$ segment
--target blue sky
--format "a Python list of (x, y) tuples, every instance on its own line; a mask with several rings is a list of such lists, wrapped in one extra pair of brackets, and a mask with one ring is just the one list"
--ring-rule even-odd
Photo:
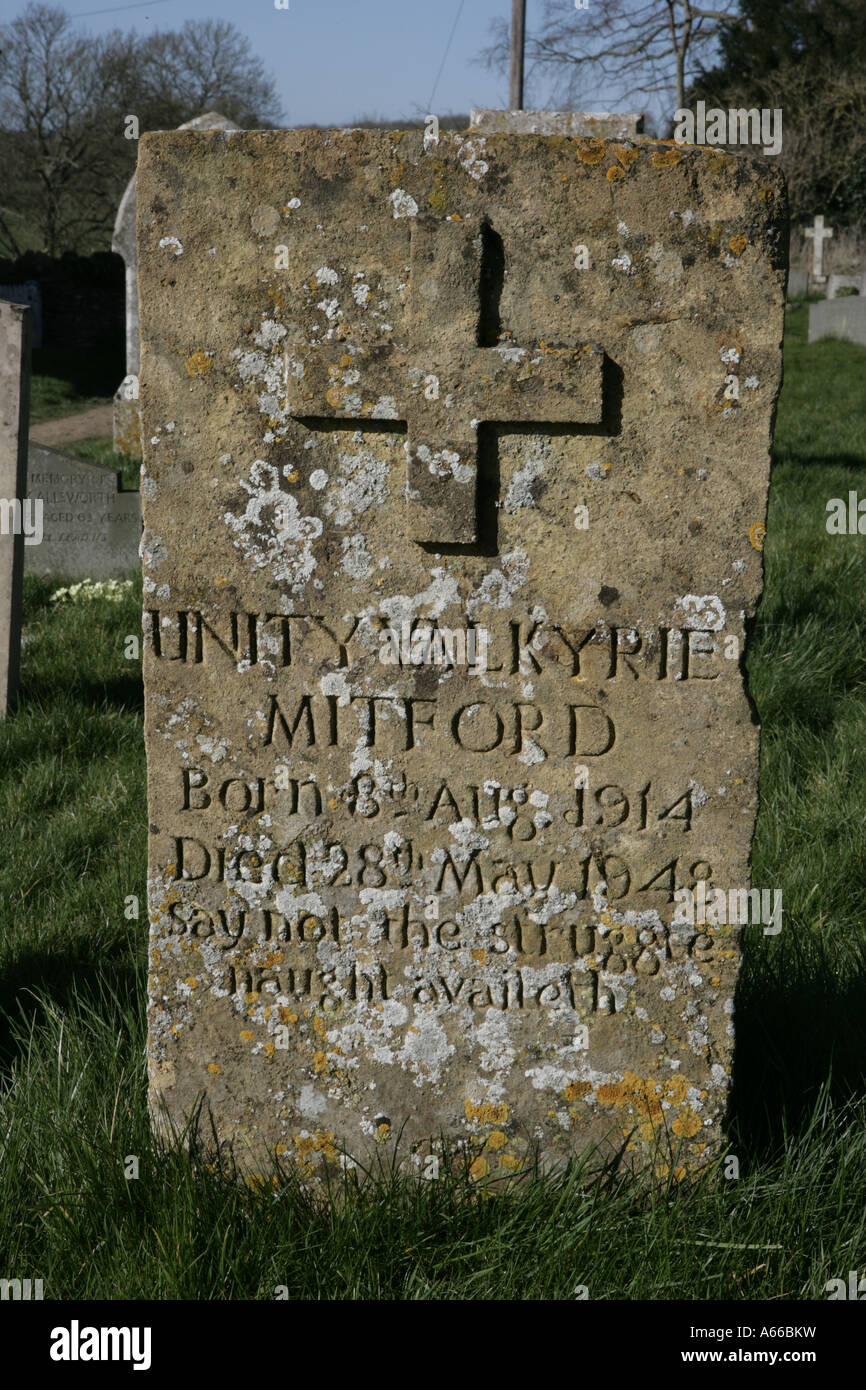
[[(471, 106), (507, 106), (507, 80), (473, 61), (487, 42), (490, 19), (510, 17), (511, 0), (464, 0), (461, 11), (460, 0), (289, 0), (289, 10), (275, 10), (273, 0), (164, 0), (128, 7), (105, 0), (68, 0), (64, 8), (94, 33), (115, 27), (143, 32), (180, 26), (187, 19), (228, 19), (239, 28), (274, 76), (283, 101), (286, 124), (348, 124), (365, 116), (387, 119), (433, 110), (440, 115), (468, 111)], [(460, 17), (431, 108), (428, 103), (459, 10)], [(21, 9), (9, 0), (0, 0), (0, 9), (9, 17)], [(539, 0), (528, 0), (528, 27), (540, 9)], [(600, 96), (595, 107), (605, 106)]]

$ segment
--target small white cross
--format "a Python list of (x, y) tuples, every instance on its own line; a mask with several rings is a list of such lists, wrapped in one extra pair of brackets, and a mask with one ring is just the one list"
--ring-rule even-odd
[(812, 274), (814, 279), (819, 282), (825, 279), (823, 271), (823, 247), (824, 239), (833, 237), (833, 229), (824, 227), (824, 215), (816, 215), (814, 219), (814, 226), (805, 228), (805, 236), (813, 238), (813, 259)]

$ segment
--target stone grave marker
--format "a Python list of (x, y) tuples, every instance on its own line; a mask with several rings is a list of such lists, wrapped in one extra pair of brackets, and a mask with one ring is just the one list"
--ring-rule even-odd
[[(124, 259), (125, 272), (126, 376), (114, 394), (114, 446), (116, 451), (127, 456), (141, 455), (141, 443), (138, 383), (140, 356), (138, 289), (136, 238), (136, 186), (134, 174), (127, 186), (119, 206), (114, 228), (111, 249)], [(209, 112), (183, 125), (178, 129), (203, 130), (208, 129), (237, 130), (237, 125), (216, 112)]]
[(472, 109), (470, 113), (470, 127), (481, 133), (500, 133), (558, 135), (573, 137), (592, 137), (604, 139), (629, 139), (642, 133), (644, 122), (643, 113), (624, 113), (561, 111)]
[(812, 277), (815, 284), (823, 284), (826, 279), (823, 268), (824, 241), (833, 237), (833, 229), (825, 227), (823, 215), (815, 215), (812, 226), (804, 229), (806, 237), (812, 239), (813, 249)]
[(28, 305), (31, 310), (30, 330), (31, 348), (42, 348), (43, 342), (42, 305), (40, 287), (37, 281), (30, 280), (22, 283), (0, 285), (0, 300)]
[(801, 268), (795, 267), (789, 269), (787, 292), (787, 297), (790, 299), (804, 295), (808, 292), (809, 286), (809, 273)]
[(855, 290), (857, 294), (862, 295), (866, 284), (866, 274), (832, 274), (827, 277), (827, 300), (838, 298), (842, 289)]
[(120, 471), (67, 455), (49, 447), (30, 443), (26, 496), (42, 500), (42, 541), (25, 550), (25, 569), (37, 573), (101, 579), (126, 576), (140, 564), (141, 504), (139, 491), (119, 491)]
[(24, 553), (23, 501), (25, 496), (27, 434), (29, 415), (31, 309), (25, 306), (0, 300), (0, 718), (4, 718), (14, 709), (17, 696), (20, 657), (22, 584)]
[(429, 1174), (441, 1135), (464, 1148), (476, 1177), (517, 1171), (534, 1144), (551, 1165), (594, 1145), (665, 1171), (699, 1165), (717, 1150), (729, 1092), (741, 926), (718, 907), (746, 891), (756, 806), (758, 729), (743, 678), (745, 632), (759, 602), (773, 412), (780, 382), (787, 223), (782, 177), (761, 158), (657, 143), (505, 134), (395, 132), (330, 130), (146, 135), (137, 166), (142, 362), (146, 726), (150, 837), (149, 1077), (155, 1123), (181, 1125), (196, 1108), (243, 1165), (264, 1167), (271, 1151), (316, 1167), (391, 1146)]
[(809, 343), (828, 337), (838, 338), (866, 346), (866, 298), (856, 295), (823, 300), (809, 306)]

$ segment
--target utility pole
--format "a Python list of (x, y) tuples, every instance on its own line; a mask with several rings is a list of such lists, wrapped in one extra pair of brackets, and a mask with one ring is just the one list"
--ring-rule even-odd
[(525, 27), (526, 0), (512, 0), (512, 17), (510, 41), (510, 82), (509, 107), (513, 110), (523, 110)]

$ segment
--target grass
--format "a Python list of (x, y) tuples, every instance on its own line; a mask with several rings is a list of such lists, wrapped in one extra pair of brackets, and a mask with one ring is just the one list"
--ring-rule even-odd
[(82, 352), (46, 347), (33, 349), (30, 404), (30, 423), (34, 424), (68, 415), (111, 400), (124, 375), (123, 362), (118, 363), (116, 352), (110, 350)]
[[(277, 1189), (259, 1193), (203, 1166), (194, 1153), (157, 1149), (147, 1124), (144, 1075), (145, 877), (146, 819), (141, 687), (137, 665), (123, 659), (123, 637), (139, 630), (140, 588), (119, 603), (53, 606), (51, 582), (26, 577), (22, 706), (0, 731), (0, 819), (6, 831), (0, 885), (0, 1275), (44, 1279), (47, 1298), (271, 1298), (277, 1286), (305, 1299), (573, 1299), (579, 1284), (595, 1299), (821, 1299), (825, 1282), (866, 1265), (866, 895), (861, 830), (866, 793), (866, 629), (866, 550), (860, 538), (827, 535), (825, 502), (854, 488), (866, 496), (866, 350), (842, 342), (805, 343), (805, 306), (788, 313), (786, 364), (766, 548), (766, 589), (749, 657), (751, 685), (763, 723), (761, 805), (754, 851), (754, 882), (784, 889), (785, 927), (777, 939), (748, 928), (737, 1011), (738, 1035), (729, 1150), (739, 1158), (740, 1179), (726, 1181), (721, 1168), (681, 1187), (573, 1171), (557, 1178), (532, 1175), (512, 1191), (483, 1192), (459, 1174), (417, 1183), (385, 1173), (366, 1189), (314, 1198), (287, 1175)], [(140, 898), (140, 918), (127, 917), (130, 894)], [(137, 1180), (124, 1175), (131, 1154), (140, 1162)]]
[(64, 445), (61, 451), (119, 471), (121, 471), (121, 490), (140, 490), (140, 470), (142, 461), (140, 456), (126, 456), (114, 451), (113, 439), (109, 436), (82, 439)]

